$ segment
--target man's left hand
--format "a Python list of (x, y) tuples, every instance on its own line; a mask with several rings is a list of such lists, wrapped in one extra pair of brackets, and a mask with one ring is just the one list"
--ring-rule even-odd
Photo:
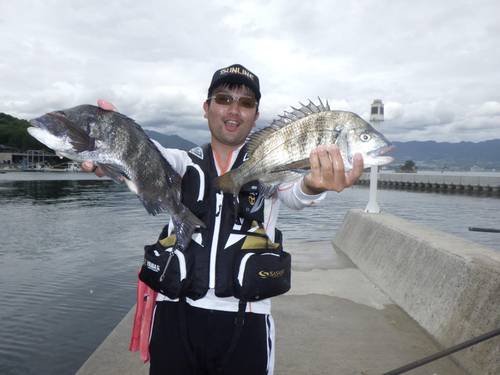
[(325, 191), (333, 191), (340, 192), (346, 188), (351, 187), (361, 175), (363, 172), (363, 159), (360, 153), (354, 154), (353, 169), (346, 173), (344, 169), (343, 159), (337, 146), (333, 144), (329, 146), (329, 154), (324, 146), (320, 146), (311, 152), (309, 159), (310, 160), (311, 172), (302, 179), (301, 188), (304, 193), (310, 195), (320, 194)]
[[(105, 175), (100, 168), (97, 168), (93, 163), (88, 161), (84, 161), (81, 166), (82, 170), (89, 173), (93, 172), (99, 177), (104, 177)], [(111, 103), (103, 99), (98, 99), (98, 105), (101, 109), (118, 112), (115, 106)]]

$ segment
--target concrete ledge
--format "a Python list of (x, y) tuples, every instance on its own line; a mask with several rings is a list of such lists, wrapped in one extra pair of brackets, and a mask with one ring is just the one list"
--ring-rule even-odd
[(126, 375), (130, 374), (139, 375), (145, 375), (149, 374), (149, 365), (145, 365), (140, 359), (140, 354), (137, 352), (130, 352), (129, 349), (132, 330), (136, 308), (134, 306), (124, 318), (79, 370), (75, 375), (96, 375), (100, 374), (111, 375)]
[[(336, 250), (340, 250), (348, 256), (368, 278), (380, 288), (398, 305), (427, 331), (444, 349), (491, 331), (500, 327), (500, 252), (406, 220), (386, 213), (376, 214), (365, 213), (360, 210), (351, 210), (347, 214), (332, 243)], [(500, 338), (497, 337), (456, 353), (453, 357), (472, 375), (500, 374)]]

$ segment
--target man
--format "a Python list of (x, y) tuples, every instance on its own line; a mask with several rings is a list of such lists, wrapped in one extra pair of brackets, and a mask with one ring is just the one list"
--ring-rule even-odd
[[(293, 183), (282, 184), (275, 195), (266, 200), (262, 208), (254, 216), (248, 217), (240, 210), (235, 214), (234, 196), (216, 191), (213, 185), (214, 178), (243, 163), (245, 141), (259, 117), (258, 106), (261, 96), (258, 77), (243, 66), (235, 64), (214, 73), (203, 108), (211, 134), (211, 144), (188, 152), (158, 147), (175, 170), (182, 176), (182, 202), (207, 225), (196, 231), (184, 257), (192, 257), (196, 274), (187, 289), (169, 297), (158, 293), (150, 342), (150, 374), (230, 374), (245, 375), (274, 374), (274, 329), (269, 299), (242, 303), (235, 297), (230, 280), (235, 252), (242, 249), (241, 241), (231, 241), (233, 235), (244, 237), (252, 231), (249, 226), (258, 224), (266, 233), (270, 242), (277, 240), (275, 226), (281, 202), (294, 209), (301, 209), (325, 198), (325, 191), (340, 191), (353, 185), (362, 173), (364, 163), (360, 154), (355, 155), (353, 170), (345, 174), (340, 152), (335, 145), (329, 145), (329, 153), (324, 145), (310, 153), (311, 173)], [(170, 225), (164, 229), (156, 246), (161, 251), (173, 242)], [(115, 109), (110, 103), (100, 100), (99, 106), (104, 109)], [(92, 163), (84, 163), (82, 168), (87, 171), (93, 170)], [(98, 169), (95, 174), (104, 175)]]

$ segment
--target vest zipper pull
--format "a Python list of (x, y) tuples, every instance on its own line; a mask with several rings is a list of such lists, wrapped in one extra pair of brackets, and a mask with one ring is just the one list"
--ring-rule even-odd
[(218, 207), (216, 204), (217, 210), (217, 211), (215, 215), (217, 218), (220, 214), (222, 209), (223, 194), (217, 193), (217, 201)]
[(160, 275), (159, 281), (162, 282), (164, 280), (165, 276), (165, 274), (171, 261), (174, 254), (174, 251), (171, 251), (166, 264), (161, 276)]

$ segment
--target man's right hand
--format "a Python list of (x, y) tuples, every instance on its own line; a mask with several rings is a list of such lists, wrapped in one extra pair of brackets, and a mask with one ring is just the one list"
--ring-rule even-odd
[(85, 172), (89, 173), (93, 172), (99, 177), (104, 177), (105, 175), (102, 171), (102, 170), (97, 167), (96, 167), (94, 163), (88, 161), (84, 161), (81, 165), (81, 169)]
[[(89, 173), (93, 172), (99, 177), (104, 177), (105, 175), (102, 171), (102, 170), (98, 168), (91, 162), (86, 161), (82, 163), (81, 167), (84, 172), (88, 172)], [(98, 106), (102, 109), (107, 110), (118, 112), (115, 106), (111, 103), (103, 99), (98, 99), (98, 103), (97, 101)]]

